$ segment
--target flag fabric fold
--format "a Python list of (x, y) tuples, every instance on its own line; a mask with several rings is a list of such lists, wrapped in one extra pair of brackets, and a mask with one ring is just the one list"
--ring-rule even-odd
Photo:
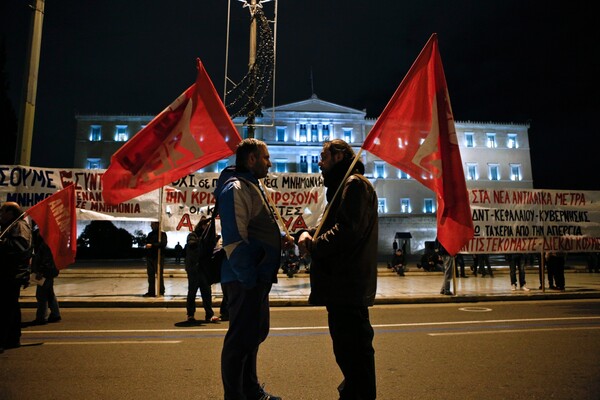
[(367, 137), (362, 147), (374, 155), (402, 170), (431, 190), (436, 193), (438, 206), (437, 215), (437, 232), (438, 240), (451, 255), (455, 255), (473, 236), (474, 231), (464, 174), (446, 80), (438, 47), (437, 35), (433, 34), (388, 103)]
[(111, 158), (111, 163), (102, 178), (102, 192), (104, 201), (110, 204), (117, 204), (166, 185), (214, 162), (232, 155), (241, 139), (200, 60), (197, 60), (198, 72), (196, 82), (115, 153)]
[(38, 225), (40, 234), (50, 249), (52, 253), (55, 264), (58, 269), (63, 269), (74, 262), (77, 248), (76, 232), (76, 219), (75, 194), (74, 183), (48, 197), (30, 208), (26, 212)]

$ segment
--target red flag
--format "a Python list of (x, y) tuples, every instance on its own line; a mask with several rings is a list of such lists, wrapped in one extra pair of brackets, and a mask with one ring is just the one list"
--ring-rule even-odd
[(76, 224), (75, 201), (75, 195), (74, 184), (70, 185), (48, 197), (30, 208), (26, 212), (36, 223), (39, 227), (39, 231), (42, 237), (52, 252), (54, 261), (56, 266), (59, 270), (65, 268), (75, 261), (76, 249)]
[(110, 204), (117, 204), (168, 184), (209, 164), (232, 155), (241, 139), (201, 62), (198, 59), (198, 72), (196, 82), (114, 154), (109, 167), (102, 177), (103, 186), (102, 190), (104, 200)]
[(437, 230), (438, 240), (451, 255), (455, 255), (473, 236), (474, 232), (463, 169), (447, 87), (441, 59), (438, 48), (437, 34), (433, 34), (408, 72), (367, 137), (363, 145), (364, 149), (402, 170), (436, 193), (438, 202), (437, 221)]

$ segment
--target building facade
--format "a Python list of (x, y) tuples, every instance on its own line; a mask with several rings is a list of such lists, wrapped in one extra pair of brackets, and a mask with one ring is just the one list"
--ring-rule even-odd
[[(319, 173), (319, 155), (324, 141), (336, 138), (345, 140), (358, 151), (376, 121), (366, 117), (366, 111), (349, 108), (322, 100), (313, 95), (310, 99), (263, 110), (262, 115), (255, 120), (254, 137), (266, 142), (269, 147), (274, 172)], [(392, 253), (393, 241), (405, 243), (408, 253), (419, 253), (425, 248), (425, 241), (434, 240), (436, 235), (436, 212), (437, 206), (435, 194), (405, 173), (367, 152), (361, 152), (361, 161), (365, 164), (366, 174), (373, 184), (379, 197), (380, 227), (379, 244), (381, 259)], [(455, 122), (467, 188), (532, 189), (533, 185), (527, 124), (502, 123)], [(152, 120), (153, 116), (126, 116), (78, 115), (74, 168), (107, 168), (112, 154), (125, 142)], [(203, 168), (200, 172), (218, 172), (235, 161), (233, 156)], [(242, 126), (243, 118), (233, 120), (243, 138), (248, 136), (247, 126)]]

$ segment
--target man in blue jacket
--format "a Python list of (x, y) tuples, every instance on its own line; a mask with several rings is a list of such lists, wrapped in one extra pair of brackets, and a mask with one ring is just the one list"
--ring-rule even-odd
[(223, 263), (221, 271), (221, 287), (228, 298), (229, 328), (224, 340), (221, 358), (221, 370), (225, 400), (276, 400), (281, 399), (264, 391), (257, 378), (257, 355), (260, 344), (266, 339), (269, 331), (269, 301), (268, 296), (273, 283), (277, 283), (277, 274), (280, 264), (282, 241), (293, 243), (293, 239), (288, 237), (282, 240), (282, 235), (270, 209), (266, 195), (261, 188), (258, 180), (266, 177), (271, 164), (267, 147), (265, 143), (256, 139), (244, 139), (238, 146), (236, 153), (236, 165), (225, 169), (221, 174), (215, 192), (215, 196), (221, 221), (221, 233), (227, 258)]

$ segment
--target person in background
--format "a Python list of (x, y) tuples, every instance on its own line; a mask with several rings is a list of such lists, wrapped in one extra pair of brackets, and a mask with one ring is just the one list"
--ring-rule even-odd
[(29, 282), (31, 256), (32, 252), (32, 235), (31, 228), (28, 222), (22, 218), (22, 210), (16, 202), (5, 202), (0, 208), (0, 231), (3, 235), (0, 239), (0, 353), (7, 349), (20, 347), (21, 327), (21, 313), (19, 301), (21, 287), (27, 287)]
[(214, 312), (212, 308), (212, 290), (205, 271), (200, 264), (200, 238), (207, 227), (210, 219), (203, 215), (195, 228), (187, 237), (186, 242), (185, 268), (188, 280), (188, 289), (186, 301), (187, 321), (190, 324), (200, 324), (195, 318), (196, 304), (196, 294), (199, 289), (202, 299), (202, 304), (205, 311), (205, 316), (204, 320), (207, 322), (218, 322), (218, 317), (214, 316)]
[(405, 258), (403, 253), (401, 249), (396, 249), (392, 258), (391, 264), (391, 268), (400, 276), (405, 276)]
[(586, 259), (587, 271), (590, 273), (597, 272), (595, 273), (600, 272), (599, 253), (595, 252), (590, 252), (586, 253)]
[(455, 256), (455, 262), (457, 266), (456, 271), (456, 276), (459, 277), (464, 278), (468, 278), (468, 277), (465, 273), (465, 263), (463, 254), (459, 253)]
[(266, 392), (259, 382), (257, 374), (257, 357), (260, 344), (267, 338), (270, 326), (269, 294), (273, 284), (277, 282), (277, 273), (281, 263), (282, 247), (291, 247), (294, 239), (281, 234), (268, 202), (267, 195), (260, 186), (259, 179), (265, 178), (271, 165), (269, 152), (265, 142), (252, 138), (241, 140), (236, 150), (236, 165), (223, 169), (214, 192), (221, 221), (222, 244), (227, 254), (221, 269), (221, 286), (226, 297), (229, 320), (229, 328), (225, 336), (221, 356), (221, 373), (225, 400), (280, 400), (280, 398)]
[[(481, 274), (481, 277), (485, 277), (488, 273), (490, 275), (489, 276), (493, 278), (493, 273), (490, 262), (488, 254), (479, 254), (477, 258), (478, 260), (478, 264), (479, 270)], [(487, 266), (487, 274), (485, 270)]]
[(183, 248), (180, 243), (178, 241), (174, 248), (175, 252), (175, 260), (177, 264), (180, 264), (181, 262), (181, 257), (183, 252)]
[[(54, 279), (60, 274), (54, 262), (52, 252), (43, 239), (38, 229), (33, 229), (33, 245), (32, 272), (39, 282), (43, 279), (43, 283), (36, 286), (36, 292), (37, 308), (36, 317), (31, 325), (40, 325), (58, 322), (62, 320), (58, 301), (54, 291)], [(48, 308), (50, 311), (48, 315)]]
[(359, 159), (346, 178), (355, 157), (352, 147), (343, 140), (335, 139), (323, 144), (319, 165), (322, 171), (328, 204), (328, 214), (321, 216), (322, 228), (317, 235), (316, 228), (300, 233), (298, 243), (302, 253), (309, 253), (312, 259), (310, 276), (311, 288), (309, 303), (313, 305), (325, 306), (328, 314), (328, 322), (335, 358), (344, 378), (338, 389), (341, 399), (351, 399), (372, 400), (376, 398), (375, 351), (373, 345), (374, 331), (370, 323), (368, 307), (374, 305), (377, 283), (378, 205), (377, 195), (373, 186), (364, 175), (364, 166)]
[(159, 227), (159, 223), (154, 221), (150, 223), (152, 231), (148, 234), (146, 242), (146, 258), (148, 282), (148, 292), (142, 296), (145, 297), (156, 297), (156, 277), (160, 263), (160, 274), (159, 278), (160, 290), (160, 295), (164, 295), (165, 290), (164, 283), (164, 264), (165, 250), (167, 243), (167, 234), (164, 232), (158, 232)]
[(440, 242), (436, 238), (436, 250), (441, 260), (443, 266), (444, 274), (443, 284), (441, 289), (440, 294), (445, 295), (453, 295), (451, 288), (450, 288), (452, 280), (453, 274), (453, 257), (449, 255), (446, 249), (442, 246)]
[(565, 260), (565, 254), (560, 252), (547, 252), (545, 255), (546, 264), (548, 273), (549, 288), (554, 290), (565, 291), (565, 278), (564, 274)]
[(530, 290), (526, 287), (525, 270), (523, 259), (523, 255), (518, 253), (512, 253), (510, 259), (509, 267), (510, 271), (511, 290), (516, 292), (517, 288), (517, 270), (518, 272), (518, 281), (520, 289), (527, 292)]

